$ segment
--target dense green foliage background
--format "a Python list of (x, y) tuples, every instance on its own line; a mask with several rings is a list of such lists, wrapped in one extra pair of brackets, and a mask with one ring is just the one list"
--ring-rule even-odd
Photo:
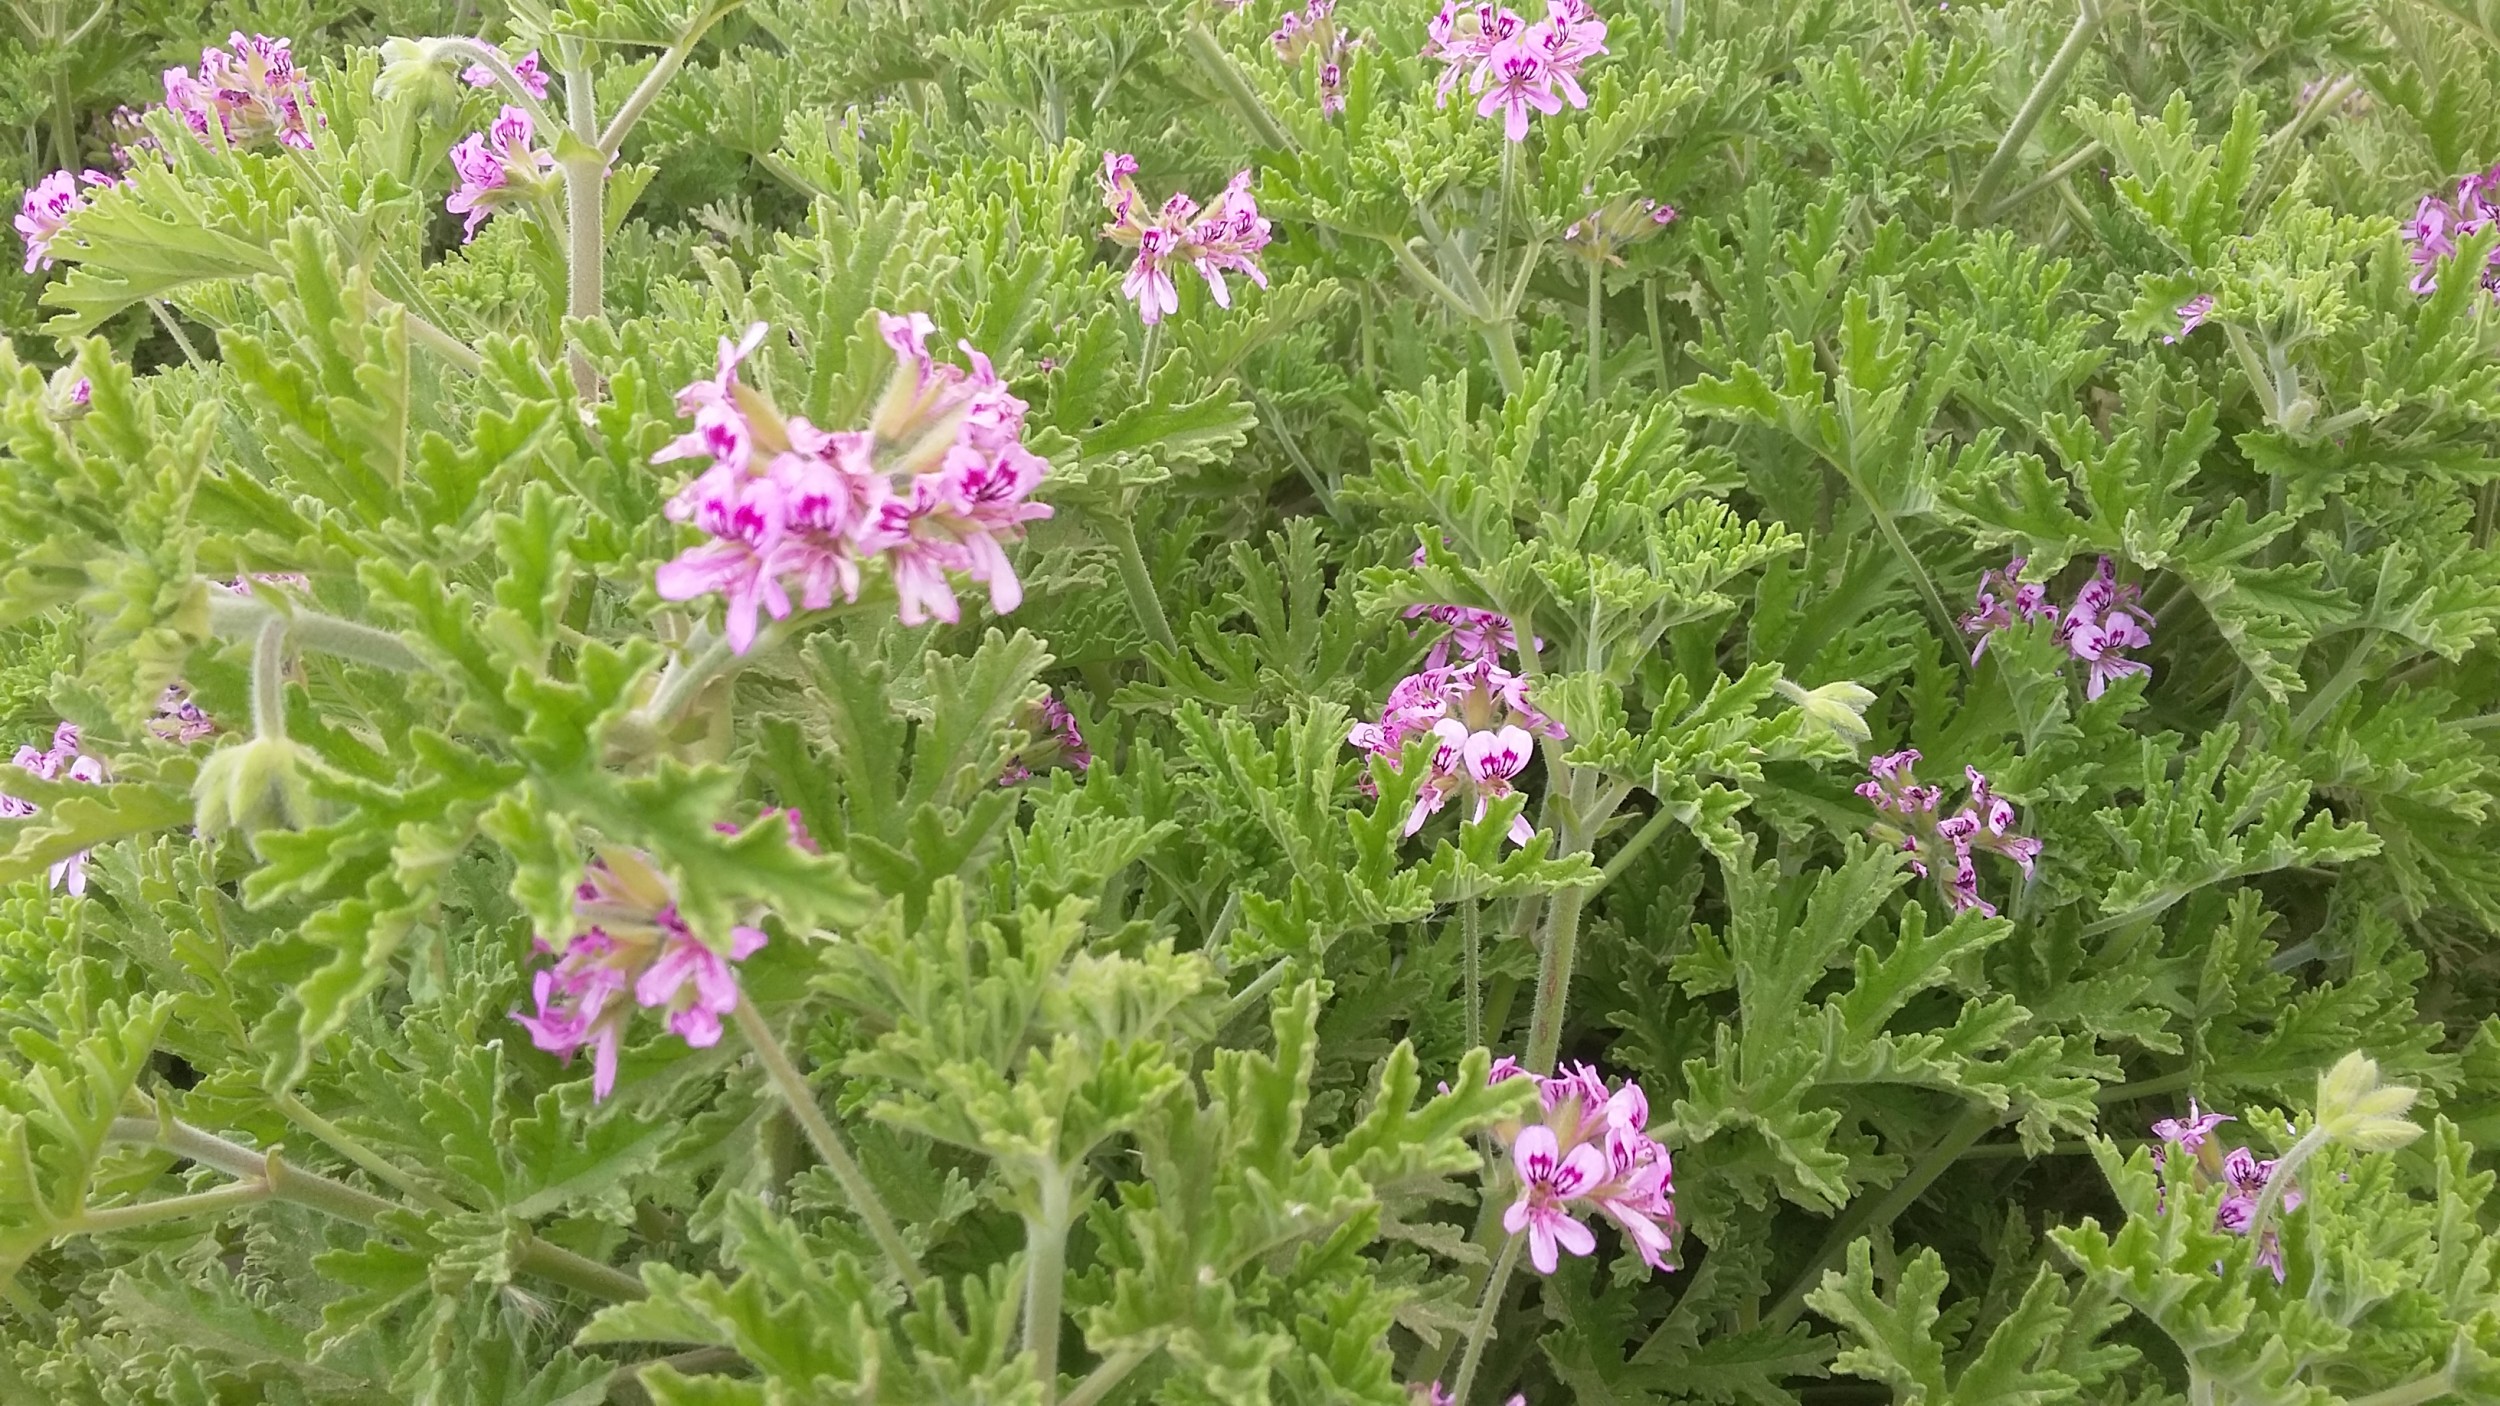
[[(695, 17), (662, 1), (223, 8), (122, 1), (66, 49), (86, 11), (25, 2), (0, 29), (0, 104), (24, 178), (107, 159), (111, 114), (235, 25), (294, 37), (325, 121), (305, 155), (168, 142), (172, 164), (97, 207), (48, 274), (0, 273), (1, 739), (41, 745), (70, 718), (110, 784), (0, 780), (42, 812), (0, 825), (0, 1400), (63, 1402), (1402, 1402), (1459, 1360), (1513, 1190), (1481, 1059), (1533, 1046), (1642, 1082), (1675, 1163), (1680, 1268), (1652, 1275), (1621, 1245), (1499, 1281), (1474, 1401), (2373, 1403), (2500, 1400), (2490, 1150), (2500, 1148), (2500, 671), (2500, 312), (2472, 276), (2500, 234), (2477, 233), (2423, 294), (2401, 223), (2500, 155), (2500, 5), (2464, 0), (2043, 1), (1621, 0), (1589, 92), (1512, 151), (1466, 101), (1436, 109), (1417, 4), (1346, 0), (1347, 111), (1267, 44), (1282, 11), (1044, 0), (752, 0), (712, 26), (613, 162), (597, 301), (566, 316), (579, 251), (520, 214), (460, 243), (445, 152), (496, 100), (384, 66), (385, 38), (463, 33), (582, 62), (612, 114)], [(718, 622), (651, 587), (689, 533), (665, 518), (679, 389), (751, 320), (775, 327), (747, 376), (823, 427), (860, 424), (893, 365), (869, 310), (919, 310), (998, 361), (1051, 465), (1014, 615), (906, 630), (883, 598), (802, 621), (699, 690), (678, 686)], [(511, 1022), (595, 841), (653, 855), (701, 932), (768, 910), (774, 939), (741, 972), (933, 1279), (910, 1296), (738, 1036), (701, 1051), (641, 1026), (607, 1103)], [(1533, 845), (1449, 814), (1402, 838), (1417, 767), (1369, 770), (1344, 739), (1437, 637), (1415, 603), (1498, 610), (1539, 641), (1535, 696), (1569, 731), (1524, 779)], [(1254, 171), (1271, 285), (1141, 328), (1094, 187), (1105, 151), (1135, 152), (1150, 199)], [(1905, 746), (1941, 781), (1980, 768), (2045, 845), (2036, 881), (1986, 861), (2001, 918), (1959, 911), (1869, 832), (1865, 758)], [(1998, 634), (1976, 664), (1953, 617), (2011, 555), (2069, 596), (2102, 555), (2147, 594), (2152, 672), (2095, 696), (2046, 625)], [(2315, 1133), (2279, 1287), (2184, 1182), (2157, 1192), (2145, 1129), (2197, 1097), (2264, 1157)], [(388, 647), (287, 634), (282, 738), (252, 727), (253, 638), (207, 582), (300, 572), (272, 609), (379, 631)], [(2352, 1135), (2319, 1076), (2356, 1049), (2422, 1096), (2405, 1146)], [(1095, 763), (1000, 788), (1045, 685), (1073, 709)], [(1680, 212), (1603, 264), (1564, 231), (1603, 205), (1650, 197)], [(1039, 1226), (1065, 1233), (1064, 1315), (1028, 1325)], [(185, 744), (147, 726), (178, 680), (222, 728)], [(794, 808), (823, 855), (750, 825), (765, 807)], [(93, 851), (83, 897), (50, 888), (48, 866)], [(410, 334), (415, 314), (479, 353), (474, 367)]]

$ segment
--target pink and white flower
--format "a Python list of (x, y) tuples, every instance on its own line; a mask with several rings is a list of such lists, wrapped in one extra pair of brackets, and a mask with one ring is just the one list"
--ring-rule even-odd
[(71, 217), (89, 207), (91, 200), (78, 187), (102, 188), (118, 184), (113, 176), (91, 169), (74, 176), (68, 171), (53, 171), (27, 190), (13, 224), (26, 243), (25, 273), (53, 266), (52, 246)]
[(1974, 768), (1965, 767), (1969, 791), (1964, 805), (1951, 814), (1940, 814), (1943, 793), (1940, 788), (1919, 783), (1913, 770), (1921, 755), (1914, 748), (1870, 759), (1870, 780), (1855, 788), (1882, 816), (1871, 829), (1875, 837), (1910, 855), (1909, 867), (1924, 878), (1941, 866), (1946, 872), (1940, 876), (1951, 910), (1977, 909), (1983, 916), (1996, 917), (1999, 910), (1980, 895), (1974, 853), (1983, 850), (2015, 861), (2027, 879), (2033, 876), (2042, 845), (2038, 839), (2012, 833), (2017, 820), (2013, 805), (1995, 793), (1987, 777)]
[[(1397, 683), (1387, 698), (1380, 722), (1354, 724), (1347, 742), (1385, 760), (1394, 769), (1402, 763), (1407, 738), (1427, 732), (1438, 740), (1429, 768), (1406, 821), (1405, 834), (1412, 835), (1454, 798), (1471, 797), (1470, 823), (1482, 821), (1492, 801), (1515, 793), (1514, 780), (1533, 758), (1535, 736), (1563, 737), (1561, 726), (1529, 704), (1525, 679), (1502, 668), (1489, 656), (1480, 656), (1453, 667), (1430, 667)], [(1523, 814), (1514, 817), (1506, 836), (1522, 846), (1534, 836), (1534, 828)]]
[(473, 240), (483, 221), (503, 211), (524, 208), (545, 195), (557, 166), (551, 152), (534, 148), (534, 124), (528, 110), (508, 103), (486, 131), (468, 135), (451, 148), (450, 159), (460, 183), (446, 202), (448, 212), (465, 216), (462, 242)]
[(1447, 2), (1429, 25), (1426, 55), (1445, 64), (1436, 88), (1436, 104), (1443, 104), (1462, 87), (1478, 97), (1479, 116), (1502, 115), (1507, 140), (1525, 141), (1532, 113), (1556, 114), (1567, 101), (1575, 110), (1587, 107), (1587, 96), (1578, 79), (1586, 60), (1605, 53), (1606, 25), (1584, 0), (1549, 0), (1547, 17), (1531, 25), (1508, 8), (1488, 3), (1464, 6)]
[(1272, 223), (1261, 215), (1251, 188), (1252, 172), (1239, 171), (1205, 213), (1186, 192), (1174, 193), (1151, 219), (1142, 214), (1146, 204), (1133, 183), (1138, 167), (1133, 155), (1109, 152), (1099, 182), (1109, 220), (1102, 229), (1103, 236), (1135, 252), (1122, 284), (1122, 295), (1137, 304), (1141, 321), (1150, 326), (1178, 310), (1179, 298), (1173, 267), (1185, 263), (1201, 277), (1218, 308), (1231, 307), (1227, 273), (1238, 273), (1264, 289), (1268, 280), (1257, 258), (1272, 239)]
[[(15, 753), (14, 762), (19, 769), (43, 781), (69, 780), (89, 784), (104, 784), (108, 770), (100, 759), (82, 754), (80, 729), (66, 720), (58, 725), (48, 751), (24, 744)], [(48, 886), (82, 896), (86, 887), (86, 873), (91, 851), (80, 851), (48, 867)], [(21, 798), (0, 793), (0, 818), (23, 819), (39, 814), (40, 807)]]
[(315, 118), (309, 81), (292, 62), (290, 40), (235, 32), (229, 38), (231, 49), (205, 48), (196, 77), (185, 68), (167, 69), (163, 76), (166, 107), (178, 115), (204, 142), (214, 138), (239, 149), (270, 140), (306, 151), (313, 149), (309, 126)]
[[(1594, 1238), (1577, 1214), (1591, 1209), (1613, 1221), (1649, 1268), (1670, 1271), (1677, 1216), (1672, 1200), (1672, 1160), (1667, 1149), (1648, 1134), (1649, 1103), (1639, 1084), (1629, 1080), (1612, 1090), (1594, 1067), (1584, 1064), (1562, 1068), (1551, 1078), (1536, 1078), (1543, 1116), (1536, 1123), (1497, 1126), (1495, 1133), (1509, 1143), (1521, 1190), (1503, 1218), (1507, 1231), (1528, 1234), (1531, 1261), (1541, 1273), (1553, 1273), (1562, 1250), (1581, 1257), (1594, 1251)], [(1497, 1062), (1487, 1077), (1491, 1084), (1529, 1075), (1508, 1059)]]

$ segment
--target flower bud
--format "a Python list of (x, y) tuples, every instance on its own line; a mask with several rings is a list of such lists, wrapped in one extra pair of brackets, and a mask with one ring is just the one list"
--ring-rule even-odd
[(387, 100), (403, 97), (432, 106), (458, 100), (458, 85), (448, 66), (439, 61), (433, 47), (425, 41), (397, 38), (385, 42), (380, 49), (381, 69), (374, 86), (375, 96)]
[(1871, 741), (1871, 730), (1863, 719), (1863, 713), (1876, 699), (1872, 692), (1852, 682), (1840, 681), (1809, 690), (1783, 677), (1776, 685), (1781, 694), (1790, 699), (1804, 715), (1807, 727), (1831, 735), (1852, 746), (1862, 746)]
[(305, 769), (312, 760), (307, 750), (288, 739), (263, 736), (218, 750), (205, 760), (194, 786), (195, 823), (202, 834), (212, 837), (237, 828), (249, 832), (271, 828), (298, 828), (312, 817), (313, 805)]

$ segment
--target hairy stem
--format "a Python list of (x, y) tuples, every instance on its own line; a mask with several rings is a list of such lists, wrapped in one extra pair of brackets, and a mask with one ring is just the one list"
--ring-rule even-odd
[(283, 741), (287, 735), (284, 704), (285, 643), (288, 632), (288, 620), (273, 614), (263, 622), (255, 640), (251, 680), (251, 705), (255, 737)]
[(1657, 363), (1657, 390), (1664, 395), (1671, 387), (1671, 375), (1667, 344), (1663, 336), (1656, 279), (1644, 279), (1643, 284), (1647, 328)]
[(735, 1020), (771, 1083), (801, 1125), (810, 1142), (851, 1201), (853, 1207), (909, 1292), (918, 1297), (926, 1276), (874, 1188), (851, 1155), (841, 1137), (819, 1108), (813, 1091), (759, 1011), (742, 993), (735, 1009)]
[(1600, 271), (1594, 264), (1590, 266), (1586, 318), (1589, 363), (1588, 372), (1588, 397), (1593, 404), (1603, 397), (1603, 366), (1602, 313), (1604, 280)]
[(1587, 897), (1593, 898), (1621, 876), (1674, 822), (1674, 815), (1662, 800), (1659, 807), (1602, 867), (1596, 882), (1587, 892)]
[(2082, 0), (2077, 21), (2025, 98), (1982, 171), (1964, 208), (1974, 211), (1987, 211), (1996, 188), (2004, 181), (2028, 139), (2080, 61), (2103, 19), (2100, 0)]
[(475, 375), (483, 369), (483, 359), (479, 354), (437, 324), (413, 310), (402, 307), (403, 323), (414, 340), (431, 349), (465, 373)]
[(1894, 1220), (2001, 1120), (1998, 1111), (1983, 1105), (1970, 1109), (1922, 1154), (1906, 1176), (1877, 1202), (1861, 1197), (1831, 1228), (1821, 1246), (1763, 1320), (1773, 1330), (1785, 1329), (1803, 1313), (1806, 1299), (1825, 1271), (1841, 1260), (1850, 1245), (1863, 1235)]
[(703, 9), (663, 54), (651, 72), (644, 77), (600, 134), (597, 144), (602, 155), (612, 159), (620, 152), (623, 141), (679, 70), (708, 30), (739, 6), (744, 0), (726, 0)]
[(1095, 520), (1096, 529), (1114, 546), (1119, 573), (1133, 612), (1150, 640), (1165, 649), (1177, 653), (1179, 648), (1177, 639), (1160, 603), (1158, 592), (1143, 556), (1133, 526), (1127, 518), (1116, 511), (1098, 515)]
[(1043, 1406), (1051, 1406), (1057, 1398), (1059, 1345), (1061, 1335), (1066, 1243), (1072, 1215), (1070, 1186), (1066, 1168), (1053, 1167), (1042, 1176), (1037, 1213), (1026, 1215), (1026, 1289), (1023, 1307), (1023, 1347), (1033, 1358), (1035, 1378), (1041, 1389)]
[(1484, 1045), (1482, 995), (1481, 945), (1481, 905), (1471, 892), (1460, 904), (1465, 978), (1465, 1048), (1474, 1049)]
[(1294, 150), (1295, 143), (1250, 84), (1246, 76), (1200, 17), (1193, 17), (1182, 27), (1182, 46), (1205, 75), (1211, 80), (1266, 147), (1287, 152)]
[(1458, 1406), (1466, 1406), (1485, 1347), (1492, 1334), (1492, 1323), (1517, 1262), (1522, 1236), (1514, 1234), (1508, 1237), (1486, 1280), (1476, 1316), (1471, 1325), (1450, 1399)]
[(273, 1105), (285, 1116), (368, 1173), (436, 1214), (458, 1214), (461, 1208), (320, 1115), (291, 1093), (274, 1095)]
[(181, 326), (163, 299), (152, 298), (145, 301), (161, 325), (176, 343), (186, 360), (193, 368), (205, 370), (209, 364)]
[(1523, 1067), (1540, 1075), (1550, 1075), (1557, 1054), (1567, 1005), (1581, 916), (1589, 891), (1575, 887), (1555, 894), (1549, 909)]
[[(570, 140), (557, 143), (566, 199), (567, 282), (566, 318), (595, 320), (603, 310), (605, 220), (604, 199), (608, 160), (599, 147), (593, 74), (582, 43), (567, 39), (564, 46), (564, 75)], [(577, 393), (585, 403), (595, 398), (598, 376), (584, 348), (573, 344), (568, 355)]]
[(2087, 140), (2072, 153), (2058, 162), (2028, 185), (1998, 201), (1984, 213), (1983, 220), (1995, 222), (2036, 195), (2053, 187), (2071, 175), (2103, 150), (2100, 140), (2093, 138)]
[(1236, 1021), (1257, 1007), (1289, 974), (1293, 966), (1293, 958), (1285, 957), (1277, 960), (1241, 991), (1230, 997), (1217, 1016), (1215, 1028), (1219, 1035)]
[(1060, 1406), (1095, 1406), (1152, 1354), (1142, 1350), (1130, 1349), (1115, 1354), (1105, 1359), (1061, 1400)]
[(64, 1228), (66, 1233), (109, 1233), (204, 1213), (218, 1212), (238, 1206), (255, 1204), (271, 1199), (274, 1191), (266, 1180), (252, 1179), (232, 1183), (206, 1191), (99, 1209), (84, 1210)]
[(299, 649), (322, 653), (398, 672), (425, 672), (430, 667), (397, 635), (319, 612), (306, 610), (283, 612), (254, 596), (212, 588), (209, 593), (209, 622), (212, 633), (222, 638), (259, 638), (267, 621), (280, 620), (285, 626), (284, 639)]

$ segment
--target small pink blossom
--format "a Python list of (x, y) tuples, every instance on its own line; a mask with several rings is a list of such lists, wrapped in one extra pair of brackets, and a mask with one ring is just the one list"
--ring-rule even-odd
[(1287, 11), (1270, 38), (1279, 58), (1288, 65), (1299, 66), (1310, 56), (1317, 56), (1319, 105), (1324, 117), (1342, 113), (1345, 104), (1343, 64), (1354, 42), (1334, 18), (1335, 0), (1308, 0), (1302, 12)]
[(1253, 173), (1241, 170), (1204, 213), (1186, 192), (1174, 193), (1151, 219), (1143, 215), (1145, 204), (1133, 181), (1138, 165), (1131, 154), (1108, 152), (1099, 182), (1109, 219), (1101, 235), (1134, 251), (1133, 261), (1122, 283), (1122, 295), (1137, 305), (1141, 321), (1151, 326), (1178, 310), (1179, 300), (1173, 267), (1185, 263), (1199, 275), (1219, 308), (1231, 307), (1226, 273), (1239, 273), (1263, 289), (1268, 280), (1257, 258), (1272, 239), (1272, 223), (1262, 216), (1250, 188)]
[[(43, 781), (69, 780), (89, 784), (104, 784), (108, 774), (102, 760), (82, 754), (80, 729), (66, 720), (58, 725), (48, 751), (22, 744), (13, 758), (17, 768)], [(48, 867), (48, 886), (76, 895), (84, 894), (91, 851), (80, 851)], [(0, 794), (0, 818), (15, 819), (29, 818), (39, 813), (39, 807), (18, 797)]]
[(507, 103), (487, 131), (468, 135), (451, 148), (450, 160), (460, 183), (446, 202), (448, 212), (465, 216), (462, 242), (473, 240), (481, 224), (496, 213), (525, 207), (545, 192), (557, 165), (551, 152), (534, 148), (534, 124), (528, 110)]
[(118, 184), (114, 177), (91, 168), (74, 177), (69, 171), (53, 171), (27, 190), (13, 224), (26, 243), (25, 273), (52, 266), (51, 246), (71, 217), (89, 207), (90, 199), (77, 188), (82, 184), (94, 189)]
[(169, 685), (160, 696), (155, 715), (148, 724), (151, 732), (162, 740), (185, 745), (215, 733), (216, 723), (177, 685)]
[[(1482, 821), (1492, 801), (1515, 793), (1514, 780), (1533, 758), (1534, 736), (1563, 737), (1562, 727), (1530, 705), (1525, 680), (1483, 655), (1456, 666), (1428, 668), (1393, 686), (1378, 723), (1357, 723), (1349, 730), (1348, 743), (1382, 758), (1393, 768), (1401, 763), (1407, 738), (1423, 733), (1437, 738), (1430, 768), (1406, 820), (1405, 833), (1411, 836), (1455, 797), (1471, 798), (1470, 821)], [(1513, 843), (1525, 845), (1535, 833), (1524, 814), (1515, 816), (1506, 834)]]
[(240, 149), (268, 140), (307, 151), (313, 149), (309, 126), (314, 118), (310, 82), (293, 64), (289, 40), (234, 32), (229, 38), (231, 49), (205, 48), (196, 76), (181, 67), (164, 71), (165, 106), (179, 116), (204, 142), (213, 138)]
[(1974, 768), (1964, 768), (1969, 789), (1965, 804), (1950, 814), (1941, 814), (1942, 789), (1918, 783), (1914, 771), (1920, 753), (1906, 750), (1869, 760), (1870, 780), (1855, 788), (1881, 816), (1872, 828), (1874, 836), (1911, 856), (1909, 866), (1918, 876), (1939, 878), (1952, 911), (1974, 910), (1992, 918), (1999, 910), (1980, 895), (1974, 854), (1983, 850), (2015, 861), (2027, 879), (2033, 876), (2042, 845), (2038, 839), (2013, 833), (2017, 818), (2013, 806), (1994, 791), (1987, 777)]
[(1976, 609), (1960, 618), (1961, 629), (1978, 640), (1970, 657), (1975, 666), (1996, 632), (2037, 620), (2056, 620), (2056, 637), (2073, 658), (2088, 664), (2086, 698), (2099, 699), (2111, 684), (2126, 676), (2150, 677), (2151, 665), (2128, 656), (2128, 651), (2150, 647), (2153, 618), (2143, 607), (2138, 586), (2118, 583), (2112, 559), (2100, 557), (2093, 576), (2080, 587), (2072, 604), (2061, 611), (2053, 602), (2045, 585), (2018, 580), (2025, 560), (2017, 556), (2004, 569), (1984, 572), (1978, 588)]
[(2205, 321), (2215, 305), (2215, 298), (2210, 294), (2198, 294), (2176, 309), (2176, 313), (2181, 319), (2181, 326), (2177, 334), (2166, 334), (2161, 340), (2166, 344), (2173, 344), (2186, 337)]
[[(1560, 1069), (1553, 1078), (1536, 1078), (1543, 1113), (1536, 1123), (1497, 1126), (1496, 1134), (1509, 1142), (1521, 1189), (1503, 1219), (1507, 1230), (1528, 1235), (1532, 1262), (1542, 1274), (1554, 1272), (1561, 1249), (1580, 1256), (1593, 1252), (1594, 1239), (1575, 1213), (1591, 1208), (1613, 1221), (1650, 1269), (1669, 1270), (1678, 1217), (1672, 1202), (1672, 1160), (1666, 1148), (1648, 1134), (1649, 1105), (1644, 1090), (1631, 1080), (1612, 1090), (1594, 1067), (1584, 1064)], [(1489, 1084), (1527, 1075), (1513, 1061), (1503, 1060), (1488, 1075)]]
[[(2244, 1237), (2252, 1230), (2257, 1208), (2276, 1172), (2276, 1161), (2259, 1158), (2245, 1146), (2220, 1154), (2219, 1144), (2210, 1139), (2215, 1128), (2231, 1119), (2225, 1114), (2203, 1113), (2192, 1100), (2188, 1119), (2161, 1119), (2150, 1129), (2160, 1142), (2151, 1155), (2161, 1180), (2162, 1205), (2166, 1210), (2171, 1183), (2182, 1176), (2198, 1187), (2220, 1186), (2225, 1193), (2215, 1212), (2215, 1229)], [(2263, 1229), (2255, 1262), (2269, 1271), (2279, 1285), (2286, 1277), (2278, 1229), (2271, 1223)], [(2300, 1208), (2305, 1197), (2296, 1186), (2285, 1186), (2278, 1201), (2280, 1213), (2288, 1214)], [(2168, 1156), (2172, 1150), (2185, 1154), (2183, 1167)]]
[[(531, 98), (542, 101), (546, 99), (549, 89), (548, 77), (541, 67), (538, 50), (533, 49), (509, 64), (513, 75)], [(495, 87), (499, 80), (494, 70), (482, 63), (471, 65), (462, 72), (462, 78), (470, 87), (485, 89)]]
[(1039, 705), (1030, 711), (1024, 728), (1033, 740), (1010, 757), (1002, 772), (999, 784), (1007, 787), (1031, 779), (1037, 770), (1061, 766), (1081, 776), (1089, 769), (1093, 758), (1072, 711), (1054, 694), (1045, 694)]
[(1452, 1), (1429, 23), (1427, 56), (1445, 64), (1436, 89), (1436, 104), (1444, 104), (1462, 85), (1478, 97), (1477, 112), (1483, 116), (1502, 115), (1507, 140), (1524, 142), (1532, 113), (1557, 114), (1566, 101), (1576, 109), (1588, 106), (1577, 76), (1586, 60), (1605, 53), (1606, 25), (1584, 0), (1549, 0), (1547, 18), (1530, 25), (1510, 9), (1490, 3), (1462, 6)]

